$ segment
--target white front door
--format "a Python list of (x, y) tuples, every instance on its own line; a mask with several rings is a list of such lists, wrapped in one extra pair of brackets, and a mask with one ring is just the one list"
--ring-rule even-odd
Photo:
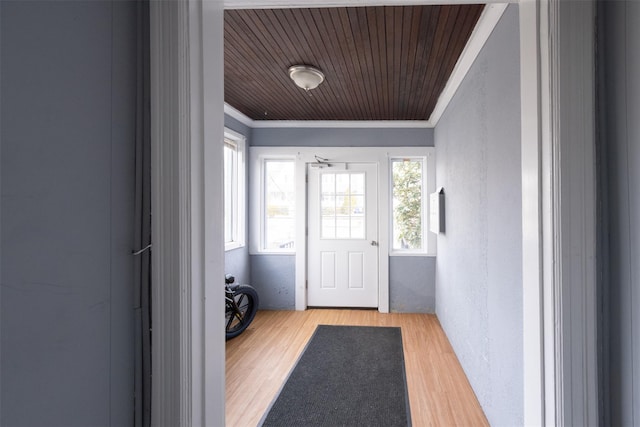
[(351, 163), (331, 166), (325, 165), (321, 168), (314, 165), (309, 165), (308, 178), (308, 305), (323, 307), (378, 307), (378, 242), (377, 165), (373, 163)]

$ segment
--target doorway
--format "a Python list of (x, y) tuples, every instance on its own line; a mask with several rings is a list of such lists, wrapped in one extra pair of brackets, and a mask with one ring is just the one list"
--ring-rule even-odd
[(322, 307), (359, 307), (378, 308), (378, 212), (377, 189), (377, 163), (345, 163), (338, 166), (327, 163), (321, 164), (315, 163), (308, 166), (308, 272), (307, 276), (308, 296), (308, 305)]

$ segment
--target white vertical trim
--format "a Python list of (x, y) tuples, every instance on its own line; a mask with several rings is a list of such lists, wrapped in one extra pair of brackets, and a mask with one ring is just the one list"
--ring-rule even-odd
[(295, 174), (296, 178), (296, 232), (295, 245), (296, 249), (295, 268), (295, 309), (299, 311), (307, 309), (307, 220), (307, 165), (303, 158), (303, 154), (297, 151), (296, 156)]
[(565, 2), (557, 0), (522, 0), (520, 5), (522, 120), (523, 213), (524, 359), (525, 425), (596, 425), (598, 421), (596, 339), (595, 193), (595, 1)]
[(180, 307), (181, 303), (179, 290), (182, 286), (181, 267), (180, 227), (185, 218), (180, 218), (179, 199), (180, 177), (178, 170), (180, 150), (179, 146), (185, 143), (184, 138), (180, 138), (180, 132), (186, 125), (180, 109), (184, 107), (184, 80), (188, 77), (181, 74), (178, 53), (187, 50), (186, 41), (180, 32), (186, 27), (184, 5), (178, 2), (150, 2), (151, 47), (151, 91), (152, 95), (151, 118), (152, 187), (152, 234), (154, 238), (151, 298), (153, 330), (151, 420), (154, 425), (182, 425), (183, 416), (180, 396), (184, 386), (180, 378), (181, 374)]
[(199, 318), (203, 351), (201, 369), (194, 369), (193, 375), (203, 377), (203, 384), (201, 390), (201, 408), (196, 408), (202, 415), (202, 421), (194, 426), (222, 426), (225, 422), (225, 383), (224, 288), (222, 283), (224, 275), (224, 223), (223, 210), (219, 208), (223, 202), (223, 145), (224, 121), (223, 108), (224, 94), (223, 83), (224, 79), (223, 60), (223, 0), (202, 0), (202, 31), (199, 35), (202, 52), (202, 67), (199, 71), (202, 82), (202, 122), (204, 131), (202, 165), (202, 178), (204, 191), (201, 228), (194, 228), (193, 234), (201, 234), (205, 237), (202, 247), (204, 276), (200, 285), (203, 294), (200, 303), (204, 311)]
[(520, 2), (519, 8), (520, 20), (521, 138), (522, 180), (522, 219), (523, 263), (522, 267), (523, 287), (523, 340), (524, 424), (532, 426), (544, 424), (544, 395), (543, 320), (543, 305), (542, 250), (542, 219), (543, 213), (541, 195), (541, 155), (540, 148), (541, 140), (540, 117), (541, 101), (540, 96), (539, 41), (538, 0), (526, 0)]
[(391, 204), (390, 195), (390, 165), (389, 156), (391, 149), (387, 149), (384, 153), (378, 156), (378, 170), (377, 174), (378, 186), (378, 234), (377, 238), (378, 244), (378, 280), (379, 284), (378, 293), (378, 310), (382, 313), (389, 313), (390, 309), (389, 274), (390, 234), (390, 208)]
[(543, 307), (543, 360), (544, 424), (551, 426), (556, 425), (558, 417), (558, 405), (561, 398), (556, 389), (563, 386), (557, 377), (558, 341), (562, 336), (556, 328), (557, 310), (556, 312), (557, 285), (556, 272), (559, 267), (556, 261), (558, 241), (556, 233), (558, 219), (554, 188), (558, 175), (555, 147), (553, 141), (553, 122), (551, 118), (552, 103), (557, 103), (557, 95), (553, 89), (553, 77), (554, 61), (552, 57), (553, 42), (550, 31), (558, 25), (550, 17), (549, 11), (550, 7), (549, 0), (540, 1), (539, 10), (540, 85), (540, 93), (541, 109), (540, 116), (541, 142), (541, 169), (542, 237), (541, 249), (542, 253)]
[(598, 425), (597, 369), (597, 345), (596, 264), (595, 260), (596, 244), (595, 111), (595, 0), (572, 2), (549, 0), (551, 87), (552, 94), (551, 111), (552, 152), (554, 165), (552, 187), (555, 219), (556, 253), (554, 258), (556, 290), (555, 301), (556, 323), (558, 327), (556, 367), (556, 424), (561, 425)]
[(214, 286), (223, 276), (223, 260), (222, 213), (213, 207), (220, 206), (222, 199), (222, 62), (222, 1), (191, 1), (187, 2), (150, 2), (151, 42), (152, 212), (152, 229), (154, 244), (152, 252), (152, 338), (154, 344), (152, 354), (152, 425), (180, 426), (224, 425), (224, 325), (222, 285)]

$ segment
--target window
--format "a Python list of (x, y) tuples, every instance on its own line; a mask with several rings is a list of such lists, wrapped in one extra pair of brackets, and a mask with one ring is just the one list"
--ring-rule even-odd
[(264, 182), (263, 230), (262, 249), (266, 251), (273, 251), (292, 252), (295, 248), (295, 231), (296, 227), (295, 216), (295, 164), (293, 160), (287, 160), (265, 159), (263, 164)]
[(321, 178), (321, 239), (365, 239), (365, 173), (338, 172), (340, 173), (322, 173)]
[(424, 159), (420, 158), (391, 159), (392, 199), (392, 251), (421, 252), (425, 250), (425, 235), (426, 225), (424, 220), (425, 216), (424, 201), (426, 197), (424, 182)]
[(224, 219), (225, 249), (228, 250), (244, 246), (245, 242), (245, 170), (244, 157), (245, 141), (243, 136), (228, 129), (225, 129), (224, 142)]

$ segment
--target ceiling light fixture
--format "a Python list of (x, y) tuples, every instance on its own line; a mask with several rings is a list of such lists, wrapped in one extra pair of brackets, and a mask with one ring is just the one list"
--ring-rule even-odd
[(306, 91), (308, 91), (315, 88), (324, 81), (324, 74), (318, 69), (314, 67), (306, 65), (294, 65), (288, 70), (290, 78), (295, 82), (295, 84)]

